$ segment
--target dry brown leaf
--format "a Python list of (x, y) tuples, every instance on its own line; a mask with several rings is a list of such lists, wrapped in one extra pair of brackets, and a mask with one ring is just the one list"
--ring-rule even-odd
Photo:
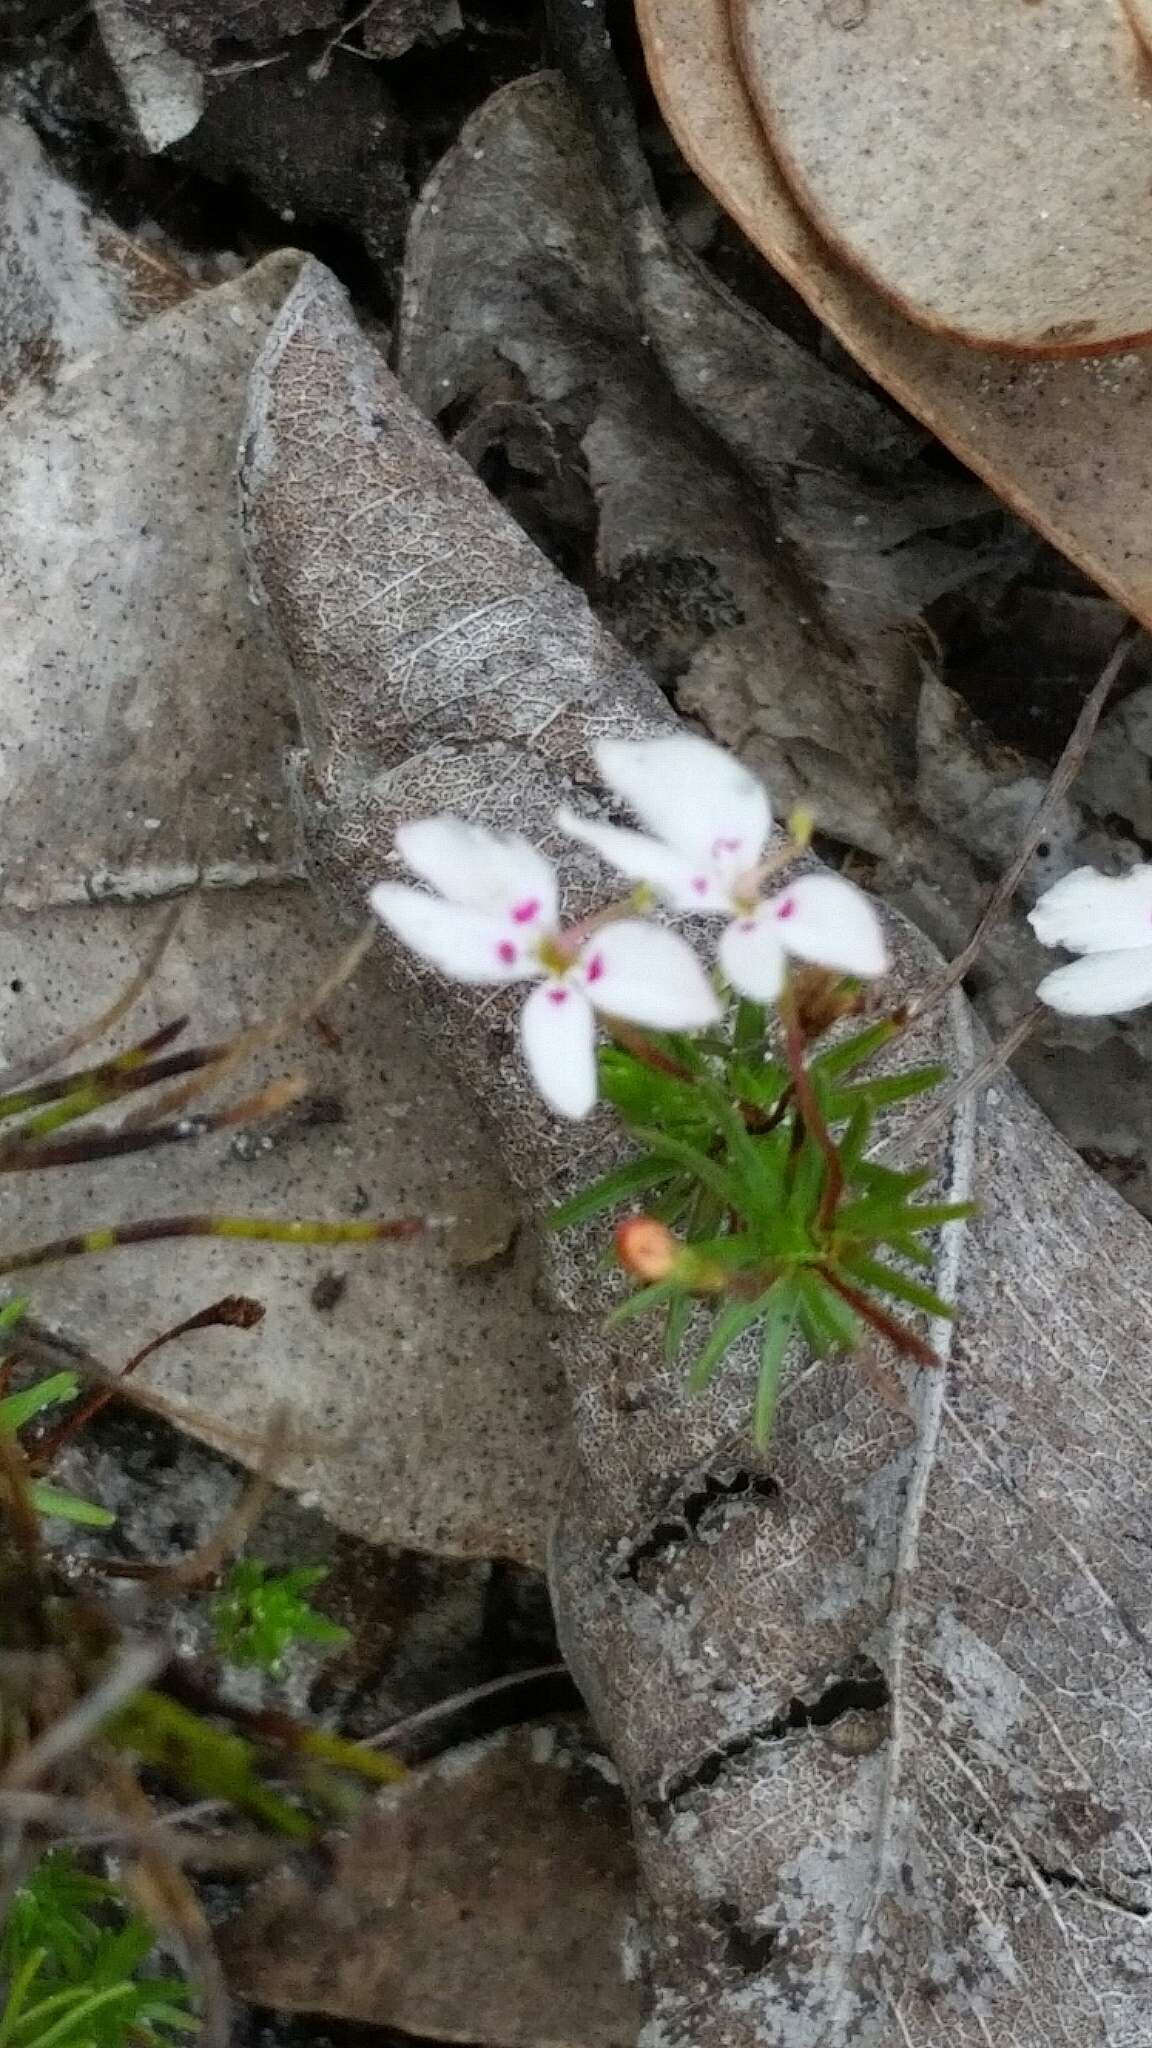
[(799, 210), (765, 143), (733, 56), (723, 0), (639, 0), (639, 14), (651, 75), (666, 119), (687, 160), (770, 263), (783, 273), (864, 367), (1000, 495), (1143, 621), (1152, 625), (1152, 354), (1132, 352), (1116, 358), (1013, 364), (923, 332), (835, 258)]
[(1152, 122), (1144, 54), (1121, 7), (1064, 0), (1006, 6), (994, 0), (877, 0), (851, 13), (801, 0), (734, 0), (733, 16), (744, 74), (773, 150), (802, 207), (838, 251), (921, 325), (971, 343), (1030, 355), (1128, 348), (1152, 334), (1152, 242), (1148, 201)]
[(243, 1997), (280, 2010), (316, 2012), (441, 2040), (492, 2044), (492, 2048), (631, 2048), (642, 2020), (642, 1994), (629, 1963), (636, 1879), (625, 1804), (613, 1769), (576, 1722), (523, 1726), (453, 1751), (373, 1802), (334, 1851), (333, 1866), (320, 1889), (305, 1874), (277, 1877), (263, 1888), (222, 1942), (231, 1987)]

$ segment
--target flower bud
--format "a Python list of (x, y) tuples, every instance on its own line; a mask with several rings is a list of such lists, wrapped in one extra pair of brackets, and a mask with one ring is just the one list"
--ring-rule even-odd
[(621, 1268), (646, 1283), (658, 1282), (672, 1276), (681, 1262), (685, 1248), (681, 1241), (663, 1224), (653, 1217), (640, 1215), (627, 1218), (617, 1226), (615, 1234), (616, 1254)]

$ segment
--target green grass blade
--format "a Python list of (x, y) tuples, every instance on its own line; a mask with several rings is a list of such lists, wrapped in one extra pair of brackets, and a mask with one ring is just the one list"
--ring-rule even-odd
[(117, 1518), (113, 1512), (40, 1481), (32, 1481), (29, 1490), (31, 1501), (37, 1512), (47, 1517), (59, 1519), (81, 1526), (104, 1529), (114, 1526)]
[[(75, 2033), (97, 2012), (114, 2003), (122, 2003), (134, 1999), (136, 1988), (132, 1983), (122, 1983), (93, 1993), (73, 2004), (71, 2010), (63, 2012), (53, 2026), (35, 2036), (35, 2048), (55, 2048), (71, 2033)], [(27, 2018), (38, 2017), (44, 2007), (38, 2007)]]
[(47, 1378), (28, 1388), (0, 1399), (0, 1431), (15, 1433), (46, 1408), (75, 1398), (79, 1388), (78, 1375), (69, 1371), (62, 1371)]
[(6, 2048), (19, 2021), (32, 1986), (44, 1963), (47, 1959), (47, 1950), (39, 1948), (29, 1954), (16, 1971), (9, 1986), (6, 2000), (0, 2020), (0, 2048)]

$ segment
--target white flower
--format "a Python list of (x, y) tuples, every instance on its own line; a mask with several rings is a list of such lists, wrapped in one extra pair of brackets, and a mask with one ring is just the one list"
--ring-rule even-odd
[(438, 894), (390, 882), (379, 883), (370, 893), (371, 908), (409, 947), (454, 979), (480, 984), (537, 980), (520, 1018), (523, 1047), (536, 1084), (553, 1109), (574, 1119), (586, 1115), (597, 1100), (594, 1011), (655, 1029), (694, 1030), (716, 1021), (721, 1008), (696, 955), (678, 935), (634, 918), (607, 923), (587, 933), (564, 933), (559, 926), (556, 878), (551, 864), (519, 835), (502, 836), (445, 815), (405, 825), (397, 832), (396, 847), (410, 868)]
[(886, 972), (888, 959), (878, 915), (864, 894), (838, 875), (825, 873), (802, 875), (776, 894), (765, 897), (763, 863), (773, 821), (768, 795), (760, 781), (725, 751), (700, 737), (677, 735), (649, 741), (601, 743), (595, 754), (604, 783), (631, 808), (647, 829), (644, 833), (588, 821), (565, 809), (558, 820), (568, 834), (592, 847), (625, 876), (646, 883), (679, 911), (723, 914), (731, 919), (720, 941), (719, 960), (727, 979), (737, 991), (758, 1001), (773, 1001), (784, 986), (787, 956), (867, 979)]
[(1121, 877), (1107, 877), (1088, 867), (1075, 870), (1044, 893), (1028, 916), (1041, 944), (1064, 947), (1084, 957), (1049, 973), (1040, 983), (1037, 992), (1042, 1001), (1064, 1014), (1098, 1016), (1122, 1013), (1152, 1002), (1152, 865), (1138, 865)]

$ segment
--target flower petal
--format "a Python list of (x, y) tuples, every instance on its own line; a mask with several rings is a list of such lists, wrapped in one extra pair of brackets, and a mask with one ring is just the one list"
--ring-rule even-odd
[(587, 997), (572, 983), (550, 978), (529, 995), (521, 1016), (522, 1045), (534, 1082), (547, 1103), (561, 1115), (575, 1119), (585, 1117), (595, 1105), (597, 1094), (594, 1015)]
[(607, 925), (586, 942), (578, 961), (589, 1000), (599, 1011), (655, 1029), (695, 1030), (718, 1020), (722, 1013), (718, 998), (694, 950), (675, 933), (639, 920), (625, 920)]
[(1047, 946), (1064, 946), (1077, 953), (1089, 954), (1152, 945), (1152, 865), (1143, 864), (1118, 877), (1107, 877), (1087, 866), (1074, 870), (1042, 895), (1028, 916), (1039, 942)]
[(889, 962), (880, 919), (872, 902), (859, 888), (834, 873), (804, 874), (761, 907), (760, 916), (770, 915), (785, 951), (801, 960), (868, 979), (886, 973)]
[(1039, 999), (1058, 1012), (1069, 1015), (1098, 1016), (1121, 1014), (1152, 1002), (1152, 944), (1105, 953), (1093, 952), (1050, 973), (1040, 983), (1037, 990)]
[(511, 934), (508, 921), (457, 905), (402, 884), (380, 883), (371, 890), (369, 899), (372, 910), (406, 945), (454, 979), (476, 983), (496, 983), (534, 977), (541, 971), (526, 943)]
[(771, 1002), (779, 996), (785, 980), (786, 956), (775, 919), (765, 916), (763, 905), (756, 912), (733, 920), (725, 929), (719, 944), (719, 963), (729, 983), (740, 994), (758, 1002)]
[(396, 832), (396, 849), (416, 874), (451, 902), (502, 917), (511, 915), (518, 926), (539, 932), (553, 928), (557, 920), (557, 889), (553, 865), (522, 836), (497, 834), (452, 816), (442, 815), (405, 824)]
[(758, 778), (722, 748), (688, 733), (658, 739), (634, 742), (605, 741), (596, 748), (596, 760), (605, 784), (626, 802), (647, 829), (693, 862), (706, 860), (737, 875), (757, 866), (771, 830), (771, 808), (767, 792)]
[(728, 910), (728, 902), (711, 867), (694, 863), (659, 840), (646, 834), (585, 819), (566, 809), (557, 813), (557, 823), (569, 836), (593, 848), (611, 866), (631, 880), (646, 882), (671, 906), (682, 911)]

